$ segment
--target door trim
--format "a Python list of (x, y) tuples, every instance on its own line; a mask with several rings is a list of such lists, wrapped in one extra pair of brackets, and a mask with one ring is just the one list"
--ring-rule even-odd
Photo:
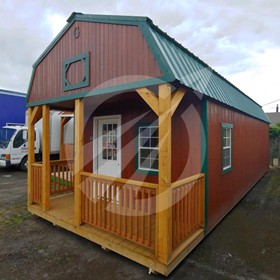
[(118, 120), (120, 124), (120, 137), (119, 141), (120, 145), (120, 154), (119, 152), (120, 159), (119, 157), (120, 165), (119, 163), (120, 175), (122, 172), (122, 154), (121, 131), (121, 115), (119, 114), (117, 115), (109, 115), (103, 116), (93, 117), (93, 172), (94, 174), (98, 174), (98, 150), (98, 143), (97, 139), (98, 135), (98, 122), (99, 120), (114, 119), (118, 119)]

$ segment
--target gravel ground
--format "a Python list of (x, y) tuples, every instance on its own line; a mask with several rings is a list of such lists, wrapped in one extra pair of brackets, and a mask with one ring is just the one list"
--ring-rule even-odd
[[(158, 275), (148, 275), (148, 269), (121, 256), (112, 252), (105, 252), (101, 247), (35, 216), (31, 216), (26, 209), (26, 189), (27, 181), (26, 174), (19, 171), (15, 168), (0, 169), (0, 279), (61, 279), (166, 279), (165, 277)], [(213, 279), (227, 279), (240, 280), (251, 279), (276, 280), (280, 278), (280, 169), (271, 169), (249, 193), (203, 241), (175, 270), (167, 279), (192, 279), (198, 280)]]

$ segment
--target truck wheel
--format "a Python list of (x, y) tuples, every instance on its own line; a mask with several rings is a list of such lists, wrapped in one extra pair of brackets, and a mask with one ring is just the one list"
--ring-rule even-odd
[(27, 165), (28, 167), (27, 161), (27, 157), (25, 157), (25, 159), (24, 157), (19, 165), (20, 170), (26, 172), (27, 172)]

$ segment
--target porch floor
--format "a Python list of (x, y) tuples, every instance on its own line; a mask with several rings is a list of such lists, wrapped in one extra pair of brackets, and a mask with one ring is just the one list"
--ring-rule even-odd
[(184, 249), (180, 252), (177, 251), (175, 255), (173, 255), (171, 262), (167, 265), (163, 264), (156, 259), (154, 251), (151, 249), (118, 236), (114, 234), (95, 227), (88, 224), (84, 224), (78, 227), (74, 225), (74, 197), (73, 193), (72, 193), (51, 198), (50, 207), (49, 211), (43, 211), (38, 204), (29, 205), (28, 210), (32, 213), (54, 224), (83, 237), (93, 242), (98, 244), (103, 248), (109, 251), (113, 251), (124, 256), (149, 268), (150, 271), (155, 271), (167, 276), (179, 263), (203, 238), (204, 234), (202, 229), (194, 233), (185, 243)]

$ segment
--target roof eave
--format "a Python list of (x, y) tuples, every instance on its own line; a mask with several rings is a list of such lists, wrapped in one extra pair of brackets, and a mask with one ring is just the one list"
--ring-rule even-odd
[(54, 103), (67, 101), (72, 100), (78, 98), (84, 98), (97, 95), (108, 94), (120, 92), (125, 92), (134, 91), (139, 88), (148, 87), (150, 86), (163, 84), (167, 82), (165, 78), (166, 77), (156, 77), (150, 79), (139, 81), (134, 82), (126, 84), (122, 84), (117, 86), (113, 86), (108, 88), (95, 89), (88, 91), (80, 92), (65, 96), (62, 96), (50, 99), (42, 100), (31, 102), (27, 102), (25, 106), (30, 107), (41, 105), (51, 104)]

